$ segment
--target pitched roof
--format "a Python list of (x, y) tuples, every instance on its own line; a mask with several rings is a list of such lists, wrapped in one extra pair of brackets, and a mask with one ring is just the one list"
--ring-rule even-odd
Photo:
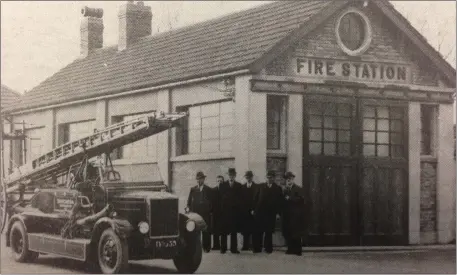
[(16, 110), (30, 108), (82, 99), (156, 85), (245, 68), (281, 39), (329, 5), (333, 1), (279, 1), (186, 27), (156, 35), (145, 37), (135, 44), (123, 51), (118, 51), (117, 46), (107, 47), (97, 51), (83, 59), (78, 59), (59, 71), (26, 94), (20, 104), (11, 108)]
[(3, 109), (8, 106), (10, 106), (15, 103), (19, 100), (21, 95), (17, 92), (13, 90), (5, 85), (1, 84), (1, 109)]
[[(123, 51), (118, 51), (116, 46), (103, 48), (84, 58), (77, 59), (24, 95), (18, 104), (8, 107), (5, 111), (16, 111), (111, 94), (169, 83), (247, 68), (253, 72), (257, 71), (295, 41), (313, 29), (340, 7), (348, 1), (328, 1), (305, 0), (301, 1), (279, 1), (175, 30), (143, 38), (135, 44)], [(442, 57), (387, 0), (372, 1), (396, 24), (404, 31), (407, 35), (437, 66), (449, 79), (455, 79), (455, 70)]]

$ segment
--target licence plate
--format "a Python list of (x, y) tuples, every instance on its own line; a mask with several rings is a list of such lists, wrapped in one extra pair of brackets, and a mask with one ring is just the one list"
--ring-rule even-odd
[(155, 244), (156, 248), (172, 248), (177, 246), (177, 240), (156, 240)]

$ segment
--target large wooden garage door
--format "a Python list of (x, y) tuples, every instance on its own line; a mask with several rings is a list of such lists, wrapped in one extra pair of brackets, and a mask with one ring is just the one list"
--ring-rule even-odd
[(304, 169), (304, 186), (307, 196), (307, 235), (304, 242), (308, 245), (367, 245), (401, 243), (405, 242), (407, 199), (407, 166), (405, 144), (405, 124), (404, 120), (406, 109), (401, 106), (394, 107), (391, 102), (378, 102), (360, 101), (353, 98), (307, 96), (305, 100)]

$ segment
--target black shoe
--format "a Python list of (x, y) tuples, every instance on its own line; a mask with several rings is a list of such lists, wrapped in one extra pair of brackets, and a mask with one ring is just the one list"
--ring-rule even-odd
[(259, 250), (253, 250), (253, 253), (261, 253), (261, 251)]
[(296, 254), (290, 251), (286, 251), (285, 254), (289, 255), (294, 254)]
[(218, 247), (213, 247), (212, 250), (220, 250), (222, 248)]
[(236, 250), (237, 251), (231, 251), (232, 254), (240, 254), (240, 251)]
[(212, 250), (208, 249), (204, 249), (205, 254), (206, 253), (208, 253)]
[(220, 252), (221, 254), (225, 254), (226, 252), (226, 250), (221, 250)]
[(244, 247), (240, 250), (245, 251), (251, 250), (249, 249), (250, 248)]
[(265, 250), (265, 251), (267, 254), (271, 254), (273, 252), (269, 250)]
[(295, 255), (300, 256), (302, 256), (302, 252), (297, 252), (299, 253), (295, 253)]

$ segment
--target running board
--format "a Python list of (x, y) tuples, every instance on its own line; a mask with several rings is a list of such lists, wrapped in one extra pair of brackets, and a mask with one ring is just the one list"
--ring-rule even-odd
[(55, 235), (39, 233), (29, 233), (28, 236), (29, 250), (41, 253), (51, 254), (67, 258), (82, 261), (86, 261), (89, 250), (90, 244), (90, 239), (64, 239), (59, 236)]

